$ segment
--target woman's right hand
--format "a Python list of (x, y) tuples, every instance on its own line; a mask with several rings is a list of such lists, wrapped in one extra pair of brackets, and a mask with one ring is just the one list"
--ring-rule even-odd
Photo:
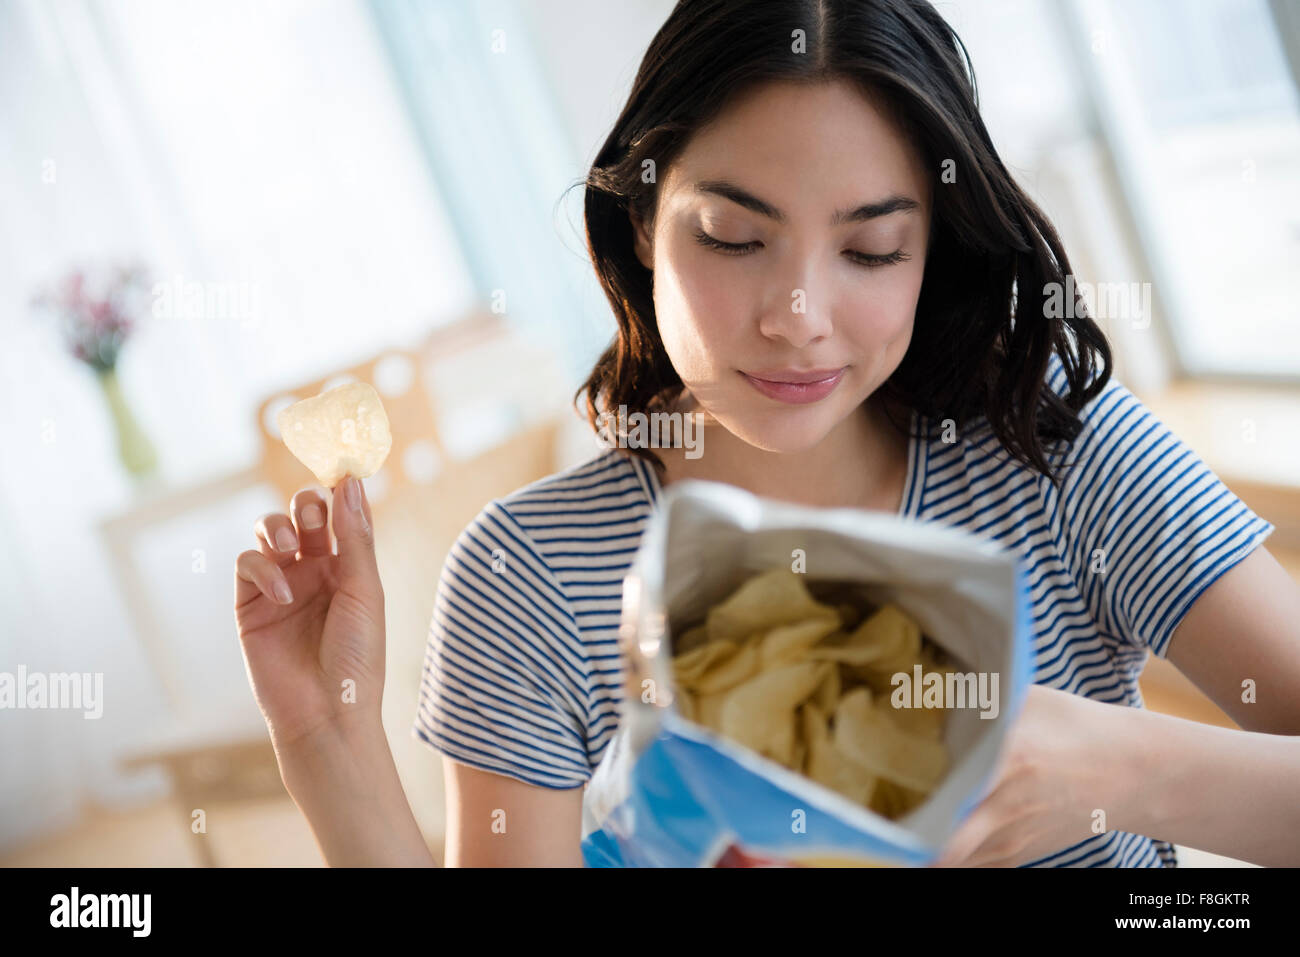
[(269, 513), (255, 524), (259, 548), (241, 553), (236, 562), (235, 615), (246, 667), (256, 700), (267, 723), (283, 771), (285, 750), (317, 731), (348, 730), (368, 724), (382, 728), (380, 709), (384, 676), (385, 629), (384, 596), (376, 562), (372, 519), (361, 482), (349, 475), (331, 493), (333, 504), (332, 524), (339, 554), (331, 549), (326, 500), (314, 489), (299, 490), (291, 502), (292, 519), (283, 513)]

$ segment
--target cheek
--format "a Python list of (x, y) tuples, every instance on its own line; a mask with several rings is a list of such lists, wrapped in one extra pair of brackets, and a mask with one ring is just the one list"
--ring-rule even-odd
[(880, 346), (897, 344), (900, 340), (905, 347), (910, 338), (921, 284), (922, 270), (919, 266), (904, 273), (901, 267), (893, 267), (896, 271), (867, 290), (857, 289), (846, 304), (843, 315), (847, 317), (841, 326), (844, 333), (861, 344)]
[(746, 295), (744, 278), (740, 270), (734, 270), (725, 278), (716, 263), (709, 260), (717, 256), (693, 244), (676, 248), (662, 248), (655, 265), (654, 299), (659, 328), (667, 353), (679, 375), (687, 382), (707, 377), (722, 363), (722, 357), (735, 352), (729, 346), (743, 335)]

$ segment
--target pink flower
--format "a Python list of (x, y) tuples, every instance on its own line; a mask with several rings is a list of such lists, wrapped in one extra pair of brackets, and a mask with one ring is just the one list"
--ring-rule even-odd
[(149, 287), (145, 270), (137, 263), (89, 273), (80, 268), (74, 268), (48, 288), (39, 290), (32, 300), (33, 307), (59, 315), (68, 349), (74, 357), (100, 370), (113, 369), (122, 345), (132, 333), (135, 325), (129, 315), (143, 304), (143, 291)]

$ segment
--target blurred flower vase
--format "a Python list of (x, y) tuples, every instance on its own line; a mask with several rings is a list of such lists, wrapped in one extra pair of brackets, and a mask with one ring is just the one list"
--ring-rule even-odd
[(124, 467), (134, 476), (142, 477), (153, 472), (157, 465), (157, 458), (153, 445), (138, 424), (122, 394), (115, 369), (108, 369), (98, 373), (98, 378), (113, 417), (117, 434), (119, 457)]
[(117, 375), (117, 364), (121, 349), (135, 328), (134, 318), (145, 306), (150, 286), (141, 267), (132, 265), (113, 268), (96, 277), (88, 276), (86, 270), (74, 269), (49, 288), (39, 292), (32, 303), (40, 310), (54, 314), (61, 324), (65, 343), (70, 353), (94, 370), (115, 426), (119, 457), (126, 470), (136, 479), (150, 475), (158, 465), (154, 447), (138, 423), (123, 394)]

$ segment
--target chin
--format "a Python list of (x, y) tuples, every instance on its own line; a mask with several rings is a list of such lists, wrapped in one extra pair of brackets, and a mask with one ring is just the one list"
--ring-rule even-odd
[(754, 447), (770, 452), (787, 454), (800, 453), (815, 447), (824, 440), (841, 418), (822, 410), (807, 409), (797, 413), (782, 411), (775, 414), (745, 416), (733, 421), (722, 423), (732, 434)]

